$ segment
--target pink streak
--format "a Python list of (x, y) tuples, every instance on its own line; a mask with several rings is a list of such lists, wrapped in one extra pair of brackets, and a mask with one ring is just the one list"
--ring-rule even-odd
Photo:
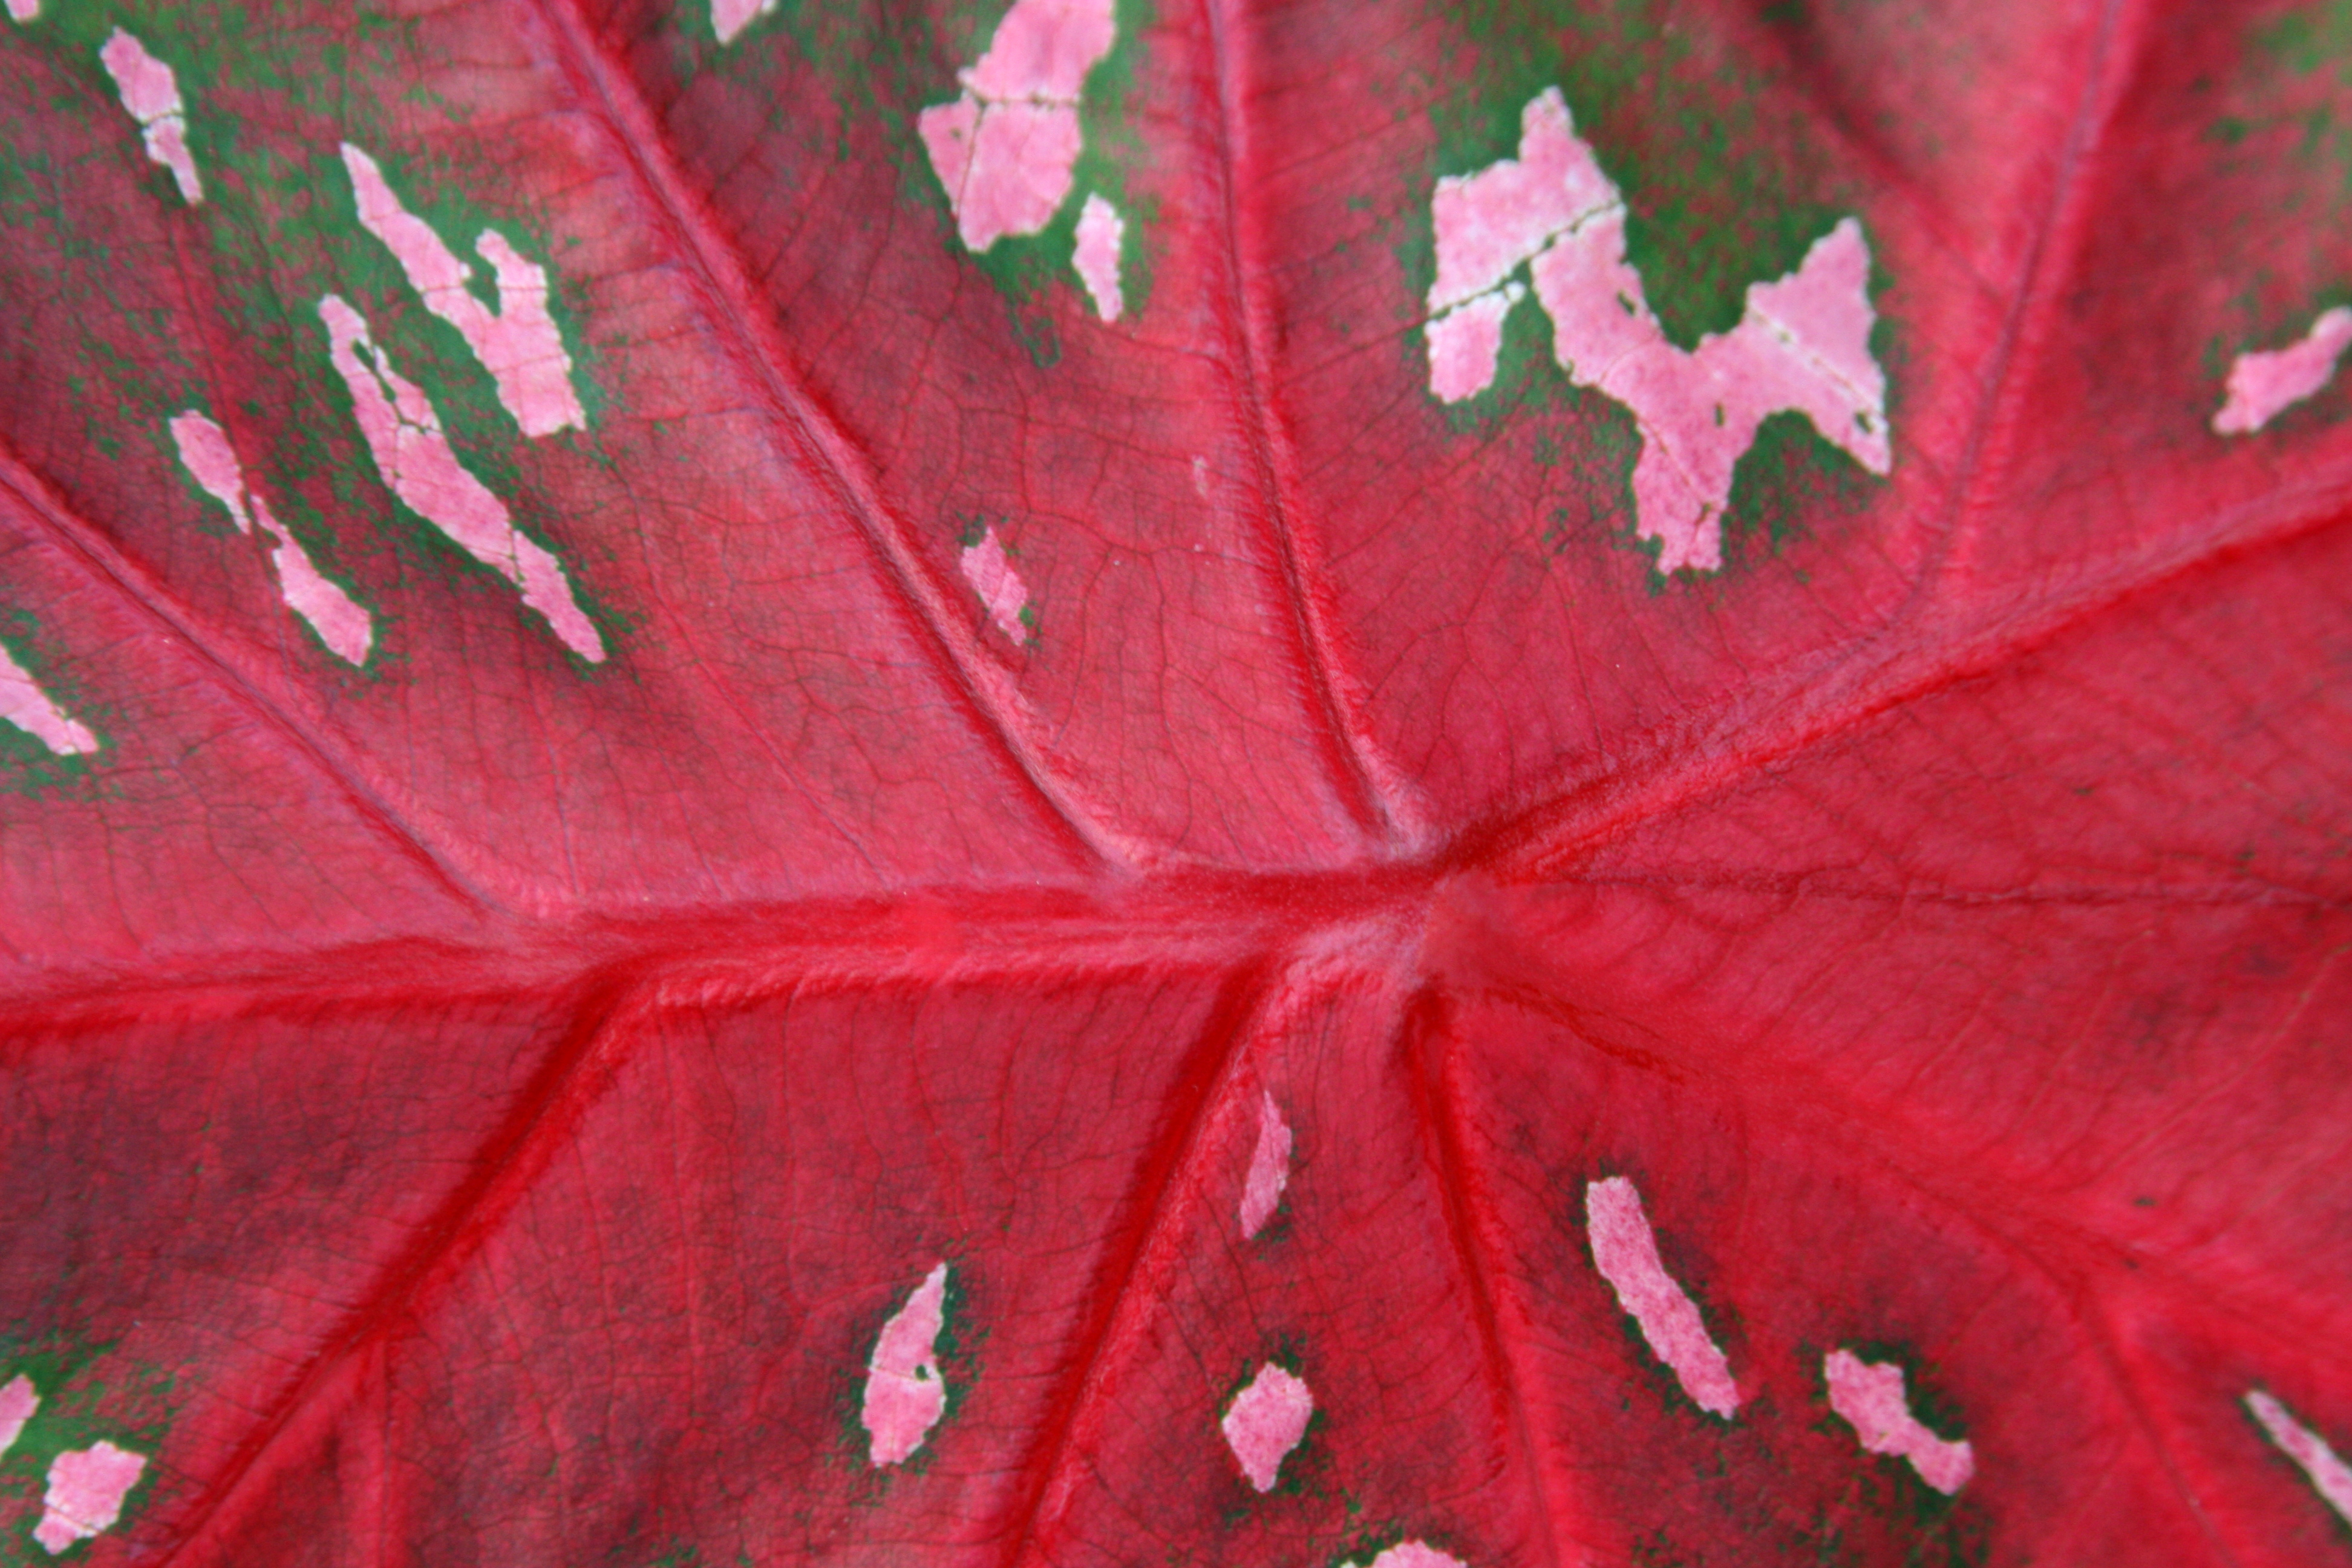
[(0, 647), (0, 718), (40, 740), (52, 752), (62, 757), (96, 750), (98, 742), (91, 731), (68, 716), (46, 695), (4, 647)]
[(202, 186), (193, 158), (185, 143), (184, 107), (171, 67), (151, 56), (139, 40), (118, 26), (101, 47), (100, 58), (116, 85), (121, 105), (141, 127), (149, 159), (171, 171), (184, 200), (193, 205), (202, 201)]
[(486, 306), (467, 288), (473, 269), (453, 253), (428, 224), (404, 208), (371, 157), (348, 142), (341, 149), (362, 226), (390, 248), (429, 310), (457, 329), (494, 380), (501, 402), (529, 437), (541, 437), (566, 427), (586, 428), (586, 417), (571, 382), (572, 363), (548, 307), (549, 285), (545, 269), (525, 258), (496, 230), (484, 230), (476, 247), (493, 269), (500, 302), (496, 311)]
[(225, 431), (205, 416), (190, 410), (173, 417), (168, 424), (184, 464), (204, 489), (226, 508), (241, 532), (250, 532), (256, 520), (271, 548), (283, 601), (307, 622), (332, 652), (354, 667), (364, 664), (373, 637), (371, 616), (338, 585), (323, 576), (298, 541), (276, 521), (263, 499), (248, 490), (240, 464)]
[(2305, 1472), (2317, 1494), (2348, 1523), (2352, 1523), (2352, 1471), (2319, 1435), (2301, 1424), (2275, 1397), (2258, 1388), (2244, 1395), (2245, 1404), (2281, 1450)]
[(751, 21), (773, 9), (777, 0), (712, 0), (712, 19), (714, 30), (721, 45), (731, 43)]
[(961, 556), (961, 570), (1001, 630), (1016, 644), (1026, 645), (1031, 639), (1030, 628), (1020, 618), (1027, 602), (1027, 592), (992, 528), (985, 531), (979, 543), (964, 548)]
[(457, 460), (431, 403), (421, 390), (394, 371), (357, 310), (338, 296), (327, 295), (319, 306), (331, 337), (331, 356), (350, 391), (359, 425), (379, 470), (396, 495), (480, 562), (521, 588), (524, 603), (543, 616), (560, 640), (592, 664), (606, 657), (599, 634), (573, 599), (562, 566), (551, 553), (518, 531), (503, 504)]
[(1286, 1183), (1293, 1137), (1270, 1093), (1262, 1093), (1258, 1135), (1240, 1205), (1240, 1221), (1244, 1238), (1253, 1238), (1275, 1213)]
[(1576, 384), (1598, 388), (1633, 411), (1644, 442), (1633, 482), (1638, 536), (1661, 541), (1658, 571), (1719, 567), (1721, 519), (1737, 466), (1764, 419), (1783, 409), (1804, 413), (1826, 438), (1877, 474), (1890, 468), (1883, 373), (1869, 353), (1868, 249), (1858, 222), (1849, 217), (1811, 247), (1799, 269), (1776, 281), (1750, 285), (1740, 324), (1685, 353), (1667, 342), (1625, 253), (1623, 201), (1574, 128), (1557, 88), (1530, 101), (1523, 114), (1520, 154), (1470, 175), (1442, 179), (1432, 200), (1439, 263), (1428, 300), (1432, 392), (1444, 402), (1462, 401), (1492, 384), (1515, 268), (1527, 263), (1538, 301), (1552, 321), (1556, 358)]
[(4, 1455), (13, 1447), (40, 1404), (40, 1398), (28, 1375), (19, 1374), (0, 1388), (0, 1455)]
[(929, 1272), (883, 1329), (871, 1353), (863, 1405), (863, 1423), (870, 1436), (870, 1462), (877, 1467), (901, 1463), (917, 1450), (945, 1411), (945, 1385), (937, 1363), (937, 1341), (942, 1330), (949, 1265), (942, 1260)]
[(1926, 1483), (1948, 1496), (1956, 1494), (1973, 1475), (1972, 1447), (1966, 1440), (1946, 1440), (1915, 1418), (1907, 1403), (1903, 1368), (1894, 1363), (1867, 1363), (1841, 1348), (1825, 1357), (1824, 1373), (1832, 1409), (1855, 1428), (1861, 1446), (1872, 1453), (1905, 1457)]
[(2284, 409), (2315, 395), (2333, 379), (2339, 358), (2352, 340), (2352, 309), (2338, 306), (2318, 316), (2304, 339), (2283, 350), (2239, 354), (2228, 374), (2226, 405), (2213, 417), (2212, 427), (2219, 434), (2255, 433)]
[(958, 219), (960, 237), (970, 251), (985, 251), (1002, 236), (1035, 233), (1045, 226), (1068, 195), (1082, 138), (1076, 110), (1086, 73), (1111, 48), (1117, 32), (1111, 0), (1015, 0), (980, 61), (959, 74), (964, 90), (956, 101), (920, 110), (918, 130)]
[(1402, 1542), (1381, 1552), (1366, 1568), (1469, 1568), (1464, 1562), (1417, 1541)]
[(1664, 1268), (1638, 1194), (1630, 1179), (1616, 1177), (1588, 1184), (1588, 1220), (1596, 1266), (1613, 1289), (1622, 1308), (1633, 1316), (1654, 1352), (1673, 1370), (1685, 1393), (1702, 1408), (1728, 1420), (1737, 1410), (1740, 1397), (1723, 1353), (1707, 1333), (1697, 1307)]
[(1095, 305), (1099, 319), (1107, 322), (1118, 321), (1124, 310), (1120, 279), (1120, 254), (1125, 225), (1115, 207), (1100, 195), (1090, 194), (1083, 205), (1075, 236), (1074, 266)]
[(1313, 1398), (1306, 1383), (1272, 1363), (1264, 1363), (1252, 1382), (1234, 1397), (1220, 1426), (1232, 1452), (1256, 1490), (1265, 1493), (1275, 1485), (1281, 1464), (1302, 1439), (1313, 1413)]
[(48, 1471), (44, 1516), (33, 1533), (37, 1541), (53, 1555), (107, 1529), (118, 1521), (123, 1499), (136, 1483), (146, 1463), (145, 1458), (101, 1440), (89, 1448), (58, 1454)]

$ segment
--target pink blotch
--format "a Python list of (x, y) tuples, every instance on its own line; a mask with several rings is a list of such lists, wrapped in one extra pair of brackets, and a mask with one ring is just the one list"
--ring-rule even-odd
[(2295, 1418), (2278, 1399), (2258, 1388), (2244, 1395), (2245, 1404), (2278, 1447), (2305, 1471), (2315, 1491), (2347, 1523), (2352, 1523), (2352, 1471), (2324, 1439)]
[(2212, 427), (2219, 434), (2254, 433), (2288, 407), (2315, 395), (2333, 379), (2340, 356), (2352, 342), (2352, 309), (2338, 306), (2318, 316), (2303, 340), (2283, 350), (2239, 354), (2228, 374), (2226, 405), (2213, 417)]
[(185, 138), (184, 107), (172, 68), (152, 56), (136, 37), (117, 27), (100, 48), (100, 58), (116, 85), (121, 102), (142, 129), (143, 143), (150, 160), (170, 170), (184, 199), (193, 205), (202, 201), (202, 184)]
[(1430, 321), (1426, 328), (1433, 392), (1443, 401), (1462, 401), (1486, 389), (1496, 374), (1506, 317), (1526, 292), (1520, 284), (1513, 283), (1466, 300)]
[(1696, 1305), (1664, 1268), (1639, 1194), (1630, 1179), (1615, 1177), (1588, 1184), (1587, 1211), (1595, 1266), (1612, 1288), (1623, 1310), (1633, 1316), (1651, 1348), (1675, 1374), (1685, 1393), (1702, 1408), (1728, 1420), (1741, 1400), (1722, 1352), (1707, 1333)]
[(502, 404), (530, 437), (541, 437), (566, 427), (586, 428), (585, 416), (571, 381), (572, 363), (549, 309), (549, 283), (545, 270), (524, 257), (497, 230), (484, 230), (476, 247), (493, 271), (500, 303), (493, 311), (468, 289), (472, 268), (456, 255), (427, 223), (405, 209), (370, 155), (346, 142), (341, 151), (362, 224), (389, 248), (430, 311), (456, 328), (494, 381)]
[(1972, 1447), (1966, 1440), (1946, 1440), (1915, 1418), (1908, 1405), (1903, 1369), (1897, 1364), (1866, 1363), (1841, 1349), (1825, 1357), (1824, 1373), (1832, 1409), (1854, 1427), (1862, 1447), (1869, 1452), (1905, 1458), (1927, 1484), (1948, 1496), (1955, 1495), (1973, 1475)]
[(29, 1376), (20, 1373), (0, 1387), (0, 1455), (5, 1455), (14, 1445), (42, 1402)]
[(944, 1413), (946, 1388), (937, 1361), (937, 1342), (942, 1329), (949, 1266), (944, 1260), (934, 1267), (882, 1330), (870, 1357), (863, 1404), (863, 1424), (869, 1434), (871, 1463), (877, 1467), (901, 1463), (918, 1449)]
[(1234, 1398), (1221, 1422), (1221, 1430), (1245, 1476), (1261, 1494), (1273, 1489), (1282, 1463), (1302, 1440), (1314, 1411), (1313, 1398), (1306, 1382), (1269, 1362)]
[(1240, 1205), (1240, 1221), (1244, 1238), (1253, 1238), (1276, 1212), (1286, 1184), (1293, 1137), (1270, 1093), (1262, 1093), (1257, 1137)]
[(327, 295), (319, 306), (331, 337), (331, 356), (351, 394), (362, 436), (385, 482), (400, 499), (475, 557), (520, 588), (525, 605), (538, 611), (566, 647), (593, 664), (606, 657), (600, 635), (574, 600), (561, 564), (551, 553), (518, 531), (502, 502), (459, 463), (425, 393), (393, 370), (357, 310), (338, 296)]
[(750, 23), (775, 8), (776, 0), (712, 0), (712, 20), (714, 31), (722, 45), (731, 43)]
[(33, 1532), (36, 1540), (51, 1554), (59, 1553), (79, 1541), (93, 1537), (117, 1522), (123, 1500), (143, 1472), (146, 1458), (101, 1440), (89, 1448), (58, 1454), (48, 1471), (44, 1516)]
[(1026, 645), (1031, 639), (1030, 630), (1021, 618), (1027, 603), (1027, 592), (991, 527), (977, 543), (964, 548), (960, 558), (962, 572), (1002, 632), (1018, 645)]
[(1501, 161), (1472, 174), (1441, 178), (1433, 197), (1433, 220), (1437, 253), (1436, 277), (1427, 300), (1432, 313), (1439, 312), (1495, 288), (1559, 235), (1620, 199), (1617, 191), (1600, 170), (1589, 146), (1574, 134), (1571, 117), (1556, 86), (1532, 99), (1523, 110), (1519, 157)]
[(1371, 1560), (1366, 1568), (1469, 1568), (1465, 1563), (1417, 1541), (1402, 1542), (1384, 1551)]
[(959, 74), (964, 90), (955, 102), (925, 108), (918, 116), (918, 130), (958, 220), (959, 235), (968, 250), (983, 252), (1003, 236), (1034, 234), (1045, 226), (1067, 197), (1083, 137), (1076, 112), (1085, 75), (1111, 48), (1117, 32), (1111, 0), (1018, 0), (1000, 23), (991, 46), (975, 65)]
[(0, 718), (38, 739), (55, 754), (65, 756), (92, 752), (98, 747), (93, 732), (64, 713), (5, 648), (0, 646)]
[(39, 16), (40, 0), (7, 0), (7, 9), (12, 19), (21, 23), (36, 19)]
[(1082, 207), (1075, 236), (1074, 266), (1095, 305), (1099, 319), (1106, 322), (1118, 321), (1124, 310), (1119, 266), (1125, 224), (1116, 208), (1101, 195), (1090, 193)]
[(241, 532), (250, 532), (251, 518), (246, 503), (246, 486), (240, 463), (225, 431), (205, 416), (189, 410), (173, 417), (167, 425), (183, 464), (205, 491), (226, 509)]

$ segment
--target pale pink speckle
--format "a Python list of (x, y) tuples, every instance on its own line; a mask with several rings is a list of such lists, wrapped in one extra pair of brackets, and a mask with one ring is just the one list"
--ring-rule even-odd
[(2277, 1398), (2258, 1388), (2243, 1396), (2247, 1406), (2280, 1449), (2305, 1471), (2315, 1491), (2347, 1523), (2352, 1523), (2352, 1471), (2324, 1439), (2295, 1418)]
[(1120, 277), (1120, 252), (1126, 226), (1114, 206), (1099, 195), (1090, 194), (1082, 206), (1075, 235), (1074, 266), (1095, 305), (1099, 319), (1107, 322), (1118, 321), (1124, 310)]
[(4, 647), (0, 647), (0, 718), (38, 739), (54, 753), (64, 757), (95, 751), (97, 740), (90, 731), (67, 715), (37, 684)]
[(320, 300), (320, 313), (330, 332), (331, 357), (350, 392), (363, 438), (385, 482), (400, 499), (479, 561), (520, 588), (525, 605), (538, 611), (566, 647), (590, 663), (606, 657), (600, 635), (573, 598), (562, 565), (551, 553), (517, 531), (503, 503), (457, 461), (436, 412), (422, 390), (394, 372), (358, 311), (337, 295)]
[(1825, 437), (1876, 474), (1891, 467), (1883, 373), (1867, 348), (1874, 316), (1866, 293), (1871, 256), (1858, 222), (1849, 217), (1812, 247), (1796, 273), (1750, 287), (1739, 325), (1685, 352), (1670, 343), (1647, 304), (1642, 279), (1626, 258), (1622, 197), (1575, 131), (1560, 93), (1549, 89), (1524, 110), (1519, 156), (1471, 174), (1441, 180), (1432, 201), (1439, 264), (1428, 299), (1432, 393), (1444, 402), (1464, 401), (1492, 384), (1516, 270), (1525, 263), (1538, 300), (1552, 322), (1556, 359), (1576, 384), (1597, 388), (1633, 411), (1643, 442), (1633, 481), (1637, 534), (1660, 541), (1659, 572), (1719, 567), (1721, 523), (1736, 465), (1765, 417), (1786, 409), (1805, 414)]
[(226, 508), (241, 532), (250, 532), (257, 522), (268, 543), (283, 601), (307, 622), (333, 653), (353, 666), (364, 665), (373, 639), (373, 622), (368, 613), (337, 584), (322, 575), (298, 540), (276, 520), (262, 499), (248, 489), (240, 464), (226, 432), (205, 416), (188, 410), (168, 423), (183, 462), (202, 489)]
[(1293, 1137), (1270, 1093), (1261, 1093), (1258, 1133), (1240, 1205), (1240, 1221), (1244, 1238), (1254, 1237), (1276, 1212), (1286, 1184)]
[(1402, 1542), (1382, 1552), (1371, 1560), (1366, 1568), (1469, 1568), (1464, 1562), (1417, 1541)]
[(79, 1541), (93, 1537), (117, 1522), (122, 1501), (143, 1471), (146, 1458), (101, 1440), (89, 1448), (60, 1453), (48, 1470), (44, 1516), (33, 1532), (36, 1540), (51, 1554), (59, 1553)]
[(1588, 1184), (1587, 1211), (1595, 1266), (1612, 1288), (1623, 1310), (1633, 1316), (1651, 1348), (1675, 1374), (1684, 1390), (1702, 1408), (1728, 1420), (1741, 1401), (1723, 1352), (1708, 1334), (1696, 1305), (1664, 1269), (1638, 1193), (1630, 1179), (1615, 1177)]
[(946, 1388), (937, 1361), (937, 1342), (943, 1327), (949, 1265), (943, 1261), (935, 1266), (881, 1331), (870, 1357), (863, 1403), (863, 1423), (870, 1436), (870, 1462), (877, 1467), (901, 1463), (919, 1448), (945, 1410)]
[(1946, 1440), (1919, 1422), (1909, 1409), (1903, 1369), (1896, 1364), (1866, 1363), (1843, 1349), (1825, 1357), (1824, 1373), (1832, 1409), (1854, 1427), (1862, 1447), (1869, 1452), (1905, 1458), (1927, 1484), (1948, 1496), (1957, 1494), (1974, 1473), (1972, 1448), (1966, 1440)]
[(457, 329), (492, 378), (502, 404), (530, 437), (541, 437), (565, 427), (586, 428), (586, 416), (572, 383), (572, 362), (549, 308), (549, 283), (545, 269), (525, 258), (496, 230), (484, 230), (476, 247), (492, 268), (500, 303), (493, 311), (467, 287), (473, 272), (426, 222), (405, 209), (372, 157), (347, 142), (341, 151), (362, 225), (390, 248), (429, 310)]
[(1026, 645), (1031, 639), (1030, 630), (1021, 618), (1027, 603), (1027, 591), (1007, 556), (992, 528), (985, 530), (979, 542), (961, 550), (961, 569), (1002, 632), (1016, 644)]
[(2320, 314), (2303, 339), (2283, 350), (2239, 354), (2233, 362), (2227, 379), (2225, 406), (2213, 416), (2212, 428), (2219, 434), (2255, 433), (2284, 409), (2315, 395), (2333, 380), (2340, 356), (2352, 342), (2352, 309), (2338, 306)]
[(185, 141), (184, 106), (171, 67), (152, 56), (136, 37), (117, 27), (100, 48), (100, 58), (116, 85), (121, 102), (141, 128), (149, 160), (170, 170), (184, 199), (192, 205), (202, 201), (201, 180)]
[(1313, 1396), (1306, 1382), (1269, 1362), (1262, 1366), (1253, 1381), (1235, 1396), (1221, 1422), (1223, 1435), (1246, 1477), (1259, 1492), (1269, 1491), (1276, 1483), (1281, 1464), (1302, 1440), (1314, 1411)]
[(20, 1373), (0, 1387), (0, 1455), (5, 1455), (14, 1445), (38, 1407), (41, 1399), (29, 1376)]
[(917, 128), (957, 217), (960, 237), (970, 251), (984, 251), (1003, 236), (1036, 233), (1046, 226), (1068, 196), (1082, 138), (1076, 110), (1085, 75), (1113, 46), (1116, 29), (1111, 0), (1015, 0), (978, 63), (959, 74), (963, 91), (957, 100), (920, 110)]
[(7, 9), (11, 17), (18, 23), (36, 19), (39, 16), (40, 0), (7, 0)]
[(712, 19), (714, 31), (721, 44), (731, 43), (750, 23), (774, 9), (776, 0), (712, 0)]

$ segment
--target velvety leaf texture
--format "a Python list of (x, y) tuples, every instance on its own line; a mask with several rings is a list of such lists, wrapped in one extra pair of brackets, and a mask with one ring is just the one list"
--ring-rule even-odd
[(2158, 1568), (2352, 1565), (2352, 5), (2198, 0), (6, 0), (0, 79), (0, 1563), (888, 1568)]

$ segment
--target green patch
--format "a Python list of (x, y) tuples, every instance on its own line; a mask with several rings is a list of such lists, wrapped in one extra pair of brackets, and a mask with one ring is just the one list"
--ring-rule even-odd
[(2253, 29), (2253, 39), (2258, 48), (2298, 74), (2309, 74), (2331, 64), (2339, 68), (2352, 63), (2352, 0), (2326, 0), (2323, 3), (2288, 12)]
[(89, 700), (79, 681), (46, 651), (54, 645), (30, 611), (0, 608), (0, 645), (56, 706), (89, 731), (97, 742), (97, 751), (60, 756), (37, 737), (9, 722), (0, 720), (0, 791), (37, 798), (73, 795), (94, 799), (97, 793), (95, 765), (98, 756), (113, 749), (104, 724), (114, 710)]
[(0, 1497), (22, 1498), (29, 1505), (0, 1541), (0, 1563), (43, 1564), (79, 1561), (87, 1556), (91, 1542), (81, 1542), (55, 1555), (33, 1539), (49, 1468), (58, 1456), (104, 1441), (144, 1457), (148, 1462), (123, 1501), (119, 1521), (93, 1540), (109, 1541), (135, 1520), (152, 1497), (161, 1471), (155, 1458), (169, 1426), (176, 1394), (173, 1378), (159, 1370), (121, 1364), (113, 1361), (114, 1343), (79, 1344), (58, 1336), (33, 1342), (0, 1335), (0, 1384), (26, 1375), (41, 1402), (15, 1444), (0, 1458)]
[(1726, 563), (1779, 555), (1788, 542), (1811, 535), (1830, 521), (1860, 518), (1884, 483), (1821, 435), (1806, 415), (1785, 410), (1767, 417), (1738, 465), (1723, 521)]

